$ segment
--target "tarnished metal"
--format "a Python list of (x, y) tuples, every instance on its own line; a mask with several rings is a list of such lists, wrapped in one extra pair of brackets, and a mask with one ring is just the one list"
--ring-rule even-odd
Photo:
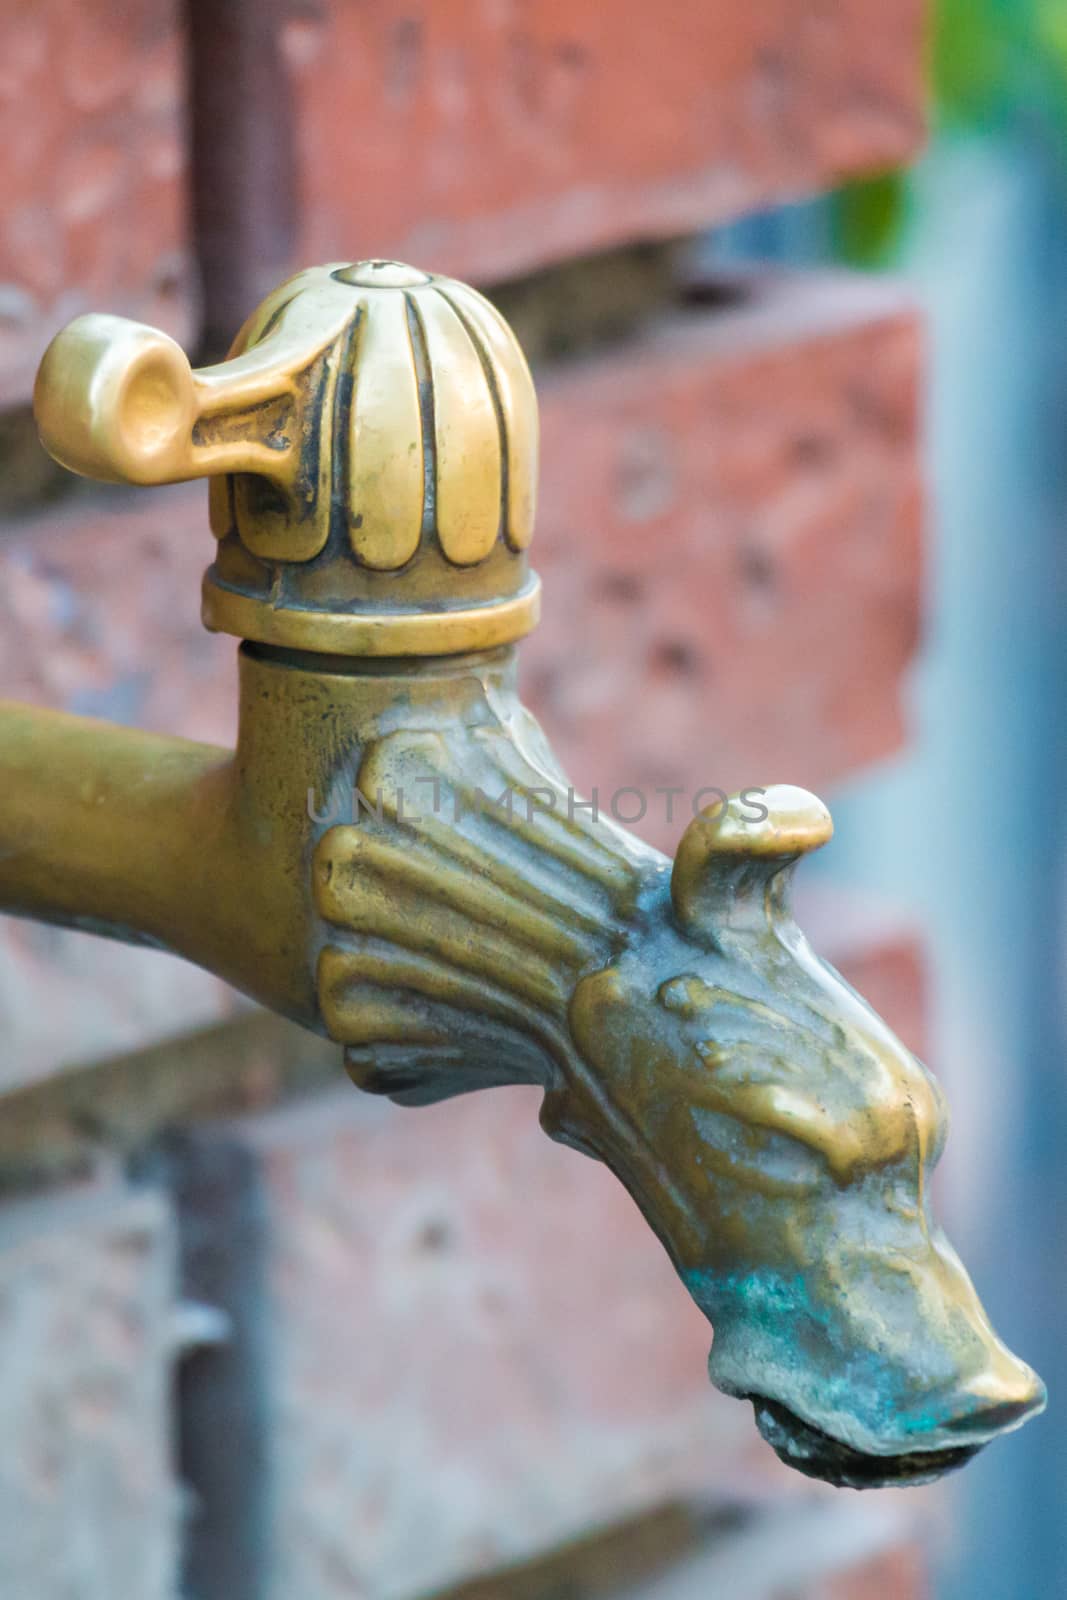
[(304, 273), (274, 294), (244, 327), (233, 361), (197, 375), (164, 336), (112, 319), (82, 318), (56, 340), (43, 364), (36, 400), (45, 443), (75, 470), (148, 482), (210, 473), (218, 557), (204, 588), (208, 624), (243, 634), (239, 738), (233, 753), (14, 706), (0, 712), (0, 907), (168, 949), (206, 966), (255, 998), (339, 1042), (357, 1085), (417, 1105), (490, 1084), (528, 1081), (545, 1087), (542, 1123), (552, 1136), (605, 1161), (632, 1193), (715, 1332), (709, 1371), (721, 1389), (753, 1400), (760, 1430), (791, 1465), (834, 1482), (863, 1486), (934, 1478), (1043, 1406), (1043, 1385), (994, 1335), (963, 1269), (929, 1214), (928, 1178), (945, 1140), (945, 1108), (933, 1078), (805, 941), (791, 917), (787, 888), (795, 860), (831, 837), (830, 815), (812, 795), (783, 785), (747, 793), (690, 821), (673, 863), (576, 801), (539, 728), (516, 698), (513, 638), (533, 624), (537, 585), (526, 569), (536, 463), (536, 412), (529, 377), (509, 330), (472, 290), (378, 261)]
[(195, 372), (174, 341), (156, 330), (107, 315), (79, 317), (52, 342), (38, 373), (34, 405), (44, 443), (61, 463), (90, 476), (148, 484), (211, 476), (211, 522), (219, 547), (203, 588), (203, 617), (207, 627), (275, 646), (354, 655), (426, 655), (495, 647), (523, 636), (536, 623), (540, 588), (524, 557), (533, 529), (538, 430), (533, 382), (518, 343), (491, 304), (467, 286), (388, 261), (307, 269), (281, 286), (247, 319), (225, 363)]

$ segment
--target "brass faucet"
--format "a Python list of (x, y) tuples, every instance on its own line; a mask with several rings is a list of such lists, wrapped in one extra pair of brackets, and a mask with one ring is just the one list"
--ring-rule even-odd
[(9, 704), (0, 710), (0, 909), (174, 951), (340, 1045), (358, 1086), (416, 1105), (488, 1085), (527, 1081), (545, 1087), (541, 1121), (550, 1135), (606, 1162), (633, 1195), (714, 1330), (710, 1375), (722, 1390), (753, 1401), (759, 1429), (789, 1464), (835, 1483), (863, 1486), (932, 1479), (1044, 1406), (1042, 1382), (995, 1337), (964, 1270), (930, 1215), (927, 1181), (945, 1140), (946, 1113), (935, 1081), (832, 969), (816, 957), (790, 916), (789, 881), (796, 860), (831, 837), (830, 815), (815, 797), (785, 785), (747, 792), (689, 822), (673, 863), (578, 801), (515, 690), (515, 642), (536, 624), (540, 589), (526, 562), (534, 517), (538, 414), (531, 376), (511, 331), (487, 301), (464, 285), (385, 261), (311, 269), (284, 283), (245, 323), (226, 362), (197, 372), (164, 334), (115, 317), (81, 316), (54, 340), (41, 365), (34, 403), (44, 443), (68, 468), (100, 479), (153, 484), (208, 476), (216, 558), (203, 583), (203, 621), (240, 639), (240, 726), (235, 752)]

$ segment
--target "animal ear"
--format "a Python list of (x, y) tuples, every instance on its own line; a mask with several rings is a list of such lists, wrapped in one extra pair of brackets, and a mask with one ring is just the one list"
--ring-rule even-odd
[[(808, 791), (784, 784), (761, 789), (748, 789), (703, 812), (688, 825), (677, 850), (671, 877), (671, 894), (676, 913), (687, 930), (709, 935), (719, 926), (740, 920), (748, 909), (784, 910), (787, 872), (797, 858), (829, 841), (834, 827), (827, 807)], [(775, 891), (768, 904), (768, 889)]]

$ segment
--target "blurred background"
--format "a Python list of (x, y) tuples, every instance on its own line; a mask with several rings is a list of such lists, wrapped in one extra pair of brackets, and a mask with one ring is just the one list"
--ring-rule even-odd
[[(171, 958), (5, 919), (0, 938), (0, 1593), (24, 1600), (344, 1600), (779, 1597), (783, 1600), (1028, 1600), (1063, 1593), (1067, 1546), (1064, 1094), (1067, 591), (1067, 13), (1062, 0), (788, 0), (604, 6), (595, 0), (0, 0), (0, 693), (225, 743), (234, 725), (233, 644), (199, 629), (197, 593), (210, 548), (203, 488), (124, 492), (73, 482), (39, 452), (28, 406), (34, 369), (52, 332), (83, 309), (106, 309), (162, 325), (207, 360), (219, 356), (255, 302), (300, 264), (391, 255), (477, 282), (511, 318), (533, 361), (543, 408), (542, 495), (534, 562), (545, 579), (545, 623), (522, 650), (524, 691), (582, 790), (801, 782), (831, 801), (838, 835), (806, 872), (804, 916), (813, 938), (943, 1077), (954, 1112), (939, 1207), (1000, 1331), (1048, 1380), (1050, 1411), (935, 1489), (867, 1495), (821, 1489), (780, 1467), (742, 1407), (707, 1387), (708, 1331), (621, 1190), (604, 1170), (543, 1138), (529, 1092), (504, 1090), (416, 1113), (379, 1105), (345, 1086), (337, 1056)], [(681, 830), (662, 808), (641, 829), (667, 851)]]

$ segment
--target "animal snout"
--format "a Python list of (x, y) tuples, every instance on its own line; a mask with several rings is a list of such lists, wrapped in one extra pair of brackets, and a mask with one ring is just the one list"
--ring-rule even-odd
[(940, 1424), (940, 1433), (960, 1445), (979, 1445), (1001, 1433), (1015, 1428), (1044, 1409), (1047, 1399), (1046, 1388), (1040, 1377), (1025, 1363), (1010, 1355), (997, 1363), (997, 1370), (988, 1372), (969, 1384), (950, 1399)]

